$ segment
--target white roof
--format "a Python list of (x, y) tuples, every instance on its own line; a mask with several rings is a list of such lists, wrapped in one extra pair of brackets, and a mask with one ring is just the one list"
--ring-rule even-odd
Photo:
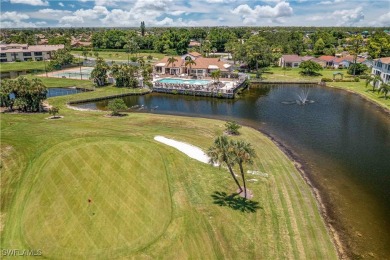
[(166, 63), (158, 63), (154, 66), (158, 66), (162, 67), (166, 65)]
[(215, 65), (210, 65), (209, 64), (208, 69), (219, 69), (219, 67)]
[(223, 64), (224, 68), (228, 68), (232, 66), (229, 64), (224, 64), (224, 66)]

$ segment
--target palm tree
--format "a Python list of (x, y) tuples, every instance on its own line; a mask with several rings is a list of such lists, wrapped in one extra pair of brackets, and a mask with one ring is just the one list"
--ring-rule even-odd
[(244, 163), (253, 164), (253, 160), (252, 159), (257, 156), (256, 155), (255, 151), (251, 146), (251, 144), (241, 140), (240, 141), (236, 141), (232, 140), (230, 144), (233, 148), (234, 157), (233, 157), (235, 161), (239, 166), (241, 174), (244, 187), (244, 195), (246, 199), (247, 197), (247, 191), (246, 187), (245, 176), (243, 166)]
[(185, 67), (189, 66), (189, 69), (187, 74), (189, 75), (189, 74), (191, 70), (193, 65), (196, 65), (196, 62), (194, 60), (190, 59), (188, 60), (186, 60), (185, 65)]
[(375, 89), (379, 83), (383, 82), (380, 76), (378, 75), (371, 75), (370, 77), (366, 79), (366, 87), (371, 83), (373, 88), (372, 90), (374, 93)]
[(385, 99), (386, 99), (389, 97), (387, 96), (390, 91), (390, 84), (382, 82), (380, 86), (379, 87), (378, 91), (379, 93), (383, 92), (384, 94)]
[(221, 71), (220, 70), (216, 70), (211, 72), (211, 77), (215, 80), (217, 81), (215, 82), (219, 82), (219, 79), (221, 75)]
[(173, 57), (168, 58), (167, 63), (167, 67), (169, 67), (169, 65), (173, 65), (170, 67), (172, 67), (176, 64), (173, 64), (179, 60), (177, 59), (176, 58), (172, 56)]
[(224, 163), (225, 163), (229, 170), (229, 172), (237, 185), (239, 189), (239, 193), (243, 192), (242, 191), (242, 188), (237, 179), (233, 171), (233, 167), (235, 163), (233, 149), (227, 137), (225, 136), (219, 136), (214, 140), (214, 144), (208, 149), (207, 154), (210, 158), (209, 164), (218, 164), (219, 166)]

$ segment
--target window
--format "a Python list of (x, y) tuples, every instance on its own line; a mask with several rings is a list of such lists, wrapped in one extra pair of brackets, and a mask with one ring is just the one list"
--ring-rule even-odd
[(7, 62), (7, 59), (0, 59), (0, 62)]
[(0, 57), (6, 57), (6, 53), (2, 53), (1, 52)]
[(37, 56), (42, 56), (42, 52), (34, 52), (34, 55)]
[(27, 57), (31, 56), (31, 52), (24, 52), (23, 55), (24, 57), (28, 56)]

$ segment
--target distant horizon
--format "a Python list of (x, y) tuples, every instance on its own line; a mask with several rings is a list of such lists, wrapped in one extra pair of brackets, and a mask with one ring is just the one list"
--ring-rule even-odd
[(131, 0), (127, 1), (119, 0), (74, 0), (70, 1), (52, 0), (1, 0), (1, 28), (31, 28), (135, 28), (139, 27), (141, 21), (145, 21), (146, 27), (279, 27), (368, 27), (373, 28), (390, 27), (390, 2), (383, 0), (376, 1), (372, 0), (321, 0), (317, 1), (311, 0), (194, 0)]

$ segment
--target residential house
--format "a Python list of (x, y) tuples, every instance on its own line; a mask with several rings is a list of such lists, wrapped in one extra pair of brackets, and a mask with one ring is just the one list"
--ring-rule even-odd
[(334, 60), (336, 59), (338, 59), (334, 56), (323, 55), (323, 56), (318, 57), (318, 59), (324, 61), (326, 63), (326, 67), (333, 67), (334, 65)]
[(290, 55), (282, 55), (282, 56), (279, 60), (279, 66), (284, 67), (298, 68), (299, 66), (302, 62), (310, 60), (318, 63), (322, 66), (323, 66), (322, 61), (319, 60), (311, 56), (306, 56)]
[(380, 76), (383, 82), (386, 83), (390, 83), (390, 57), (384, 57), (382, 58), (381, 58), (373, 60), (372, 74)]
[(188, 46), (190, 48), (196, 47), (200, 47), (201, 45), (201, 43), (197, 41), (193, 40), (190, 40), (190, 42)]
[(17, 44), (0, 44), (0, 62), (24, 61), (35, 60), (35, 61), (51, 59), (53, 52), (64, 48), (64, 45), (60, 44), (61, 45), (39, 45)]
[[(231, 72), (231, 65), (223, 62), (218, 58), (207, 58), (203, 57), (200, 53), (195, 52), (191, 52), (181, 56), (177, 56), (173, 57), (177, 60), (170, 64), (168, 61), (171, 57), (167, 56), (154, 64), (154, 72), (158, 74), (173, 75), (178, 76), (184, 74), (188, 74), (194, 76), (209, 76), (212, 71), (219, 70), (222, 72)], [(196, 63), (191, 65), (186, 66), (186, 61), (190, 59)]]

